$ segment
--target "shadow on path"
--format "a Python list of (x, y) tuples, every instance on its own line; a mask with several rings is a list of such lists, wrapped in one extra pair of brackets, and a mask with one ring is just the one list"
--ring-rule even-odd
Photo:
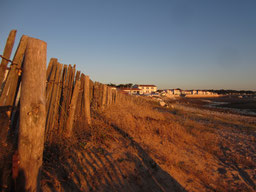
[[(44, 159), (44, 167), (42, 181), (42, 190), (45, 191), (115, 191), (147, 192), (152, 191), (160, 191), (167, 192), (185, 191), (185, 189), (173, 178), (166, 172), (159, 167), (155, 161), (144, 151), (140, 145), (136, 142), (125, 132), (116, 126), (111, 125), (118, 135), (120, 144), (115, 142), (115, 150), (104, 147), (95, 146), (84, 148), (78, 148), (66, 149), (62, 147), (54, 146), (47, 146)], [(122, 142), (128, 144), (127, 148), (121, 144)]]

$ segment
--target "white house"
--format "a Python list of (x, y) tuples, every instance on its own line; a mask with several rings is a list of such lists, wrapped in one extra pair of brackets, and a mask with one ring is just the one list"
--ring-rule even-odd
[(174, 89), (173, 91), (174, 95), (181, 95), (182, 93), (181, 89)]
[(136, 88), (141, 89), (143, 94), (148, 94), (155, 93), (157, 91), (157, 87), (154, 85), (135, 85), (134, 88)]
[(166, 93), (170, 95), (174, 95), (174, 89), (169, 89), (165, 90)]
[(185, 95), (189, 95), (193, 94), (193, 91), (189, 90), (182, 90), (182, 94)]

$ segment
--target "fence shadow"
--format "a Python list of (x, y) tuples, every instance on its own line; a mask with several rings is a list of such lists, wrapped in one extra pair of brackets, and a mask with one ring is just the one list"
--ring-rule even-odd
[[(120, 135), (121, 139), (125, 140), (133, 150), (121, 150), (115, 153), (112, 151), (98, 146), (94, 146), (83, 149), (79, 148), (70, 150), (70, 152), (66, 154), (65, 150), (57, 148), (52, 151), (52, 155), (55, 156), (56, 161), (50, 162), (49, 167), (47, 167), (47, 162), (43, 171), (42, 183), (41, 183), (43, 191), (143, 191), (185, 191), (185, 189), (171, 176), (160, 167), (142, 148), (139, 144), (135, 141), (125, 132), (116, 126), (112, 126), (115, 131)], [(61, 152), (65, 154), (65, 158), (60, 156)], [(58, 163), (57, 158), (60, 158)]]

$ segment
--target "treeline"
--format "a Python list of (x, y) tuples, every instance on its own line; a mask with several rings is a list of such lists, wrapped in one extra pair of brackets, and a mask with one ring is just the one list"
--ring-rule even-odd
[(118, 84), (118, 85), (110, 83), (111, 84), (107, 84), (107, 86), (119, 88), (130, 88), (134, 86), (132, 83), (124, 84)]

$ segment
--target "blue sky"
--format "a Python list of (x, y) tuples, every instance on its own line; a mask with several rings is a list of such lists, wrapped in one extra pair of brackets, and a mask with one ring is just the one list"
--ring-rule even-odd
[(155, 84), (160, 88), (205, 89), (219, 89), (256, 90), (256, 0), (103, 0), (63, 1), (11, 0), (1, 0), (0, 25), (0, 53), (2, 53), (5, 42), (11, 29), (18, 29), (16, 47), (22, 34), (41, 39), (47, 42), (48, 50), (48, 62), (51, 57), (58, 58), (62, 64), (76, 64), (78, 69), (90, 76), (92, 80), (104, 83), (124, 83)]

